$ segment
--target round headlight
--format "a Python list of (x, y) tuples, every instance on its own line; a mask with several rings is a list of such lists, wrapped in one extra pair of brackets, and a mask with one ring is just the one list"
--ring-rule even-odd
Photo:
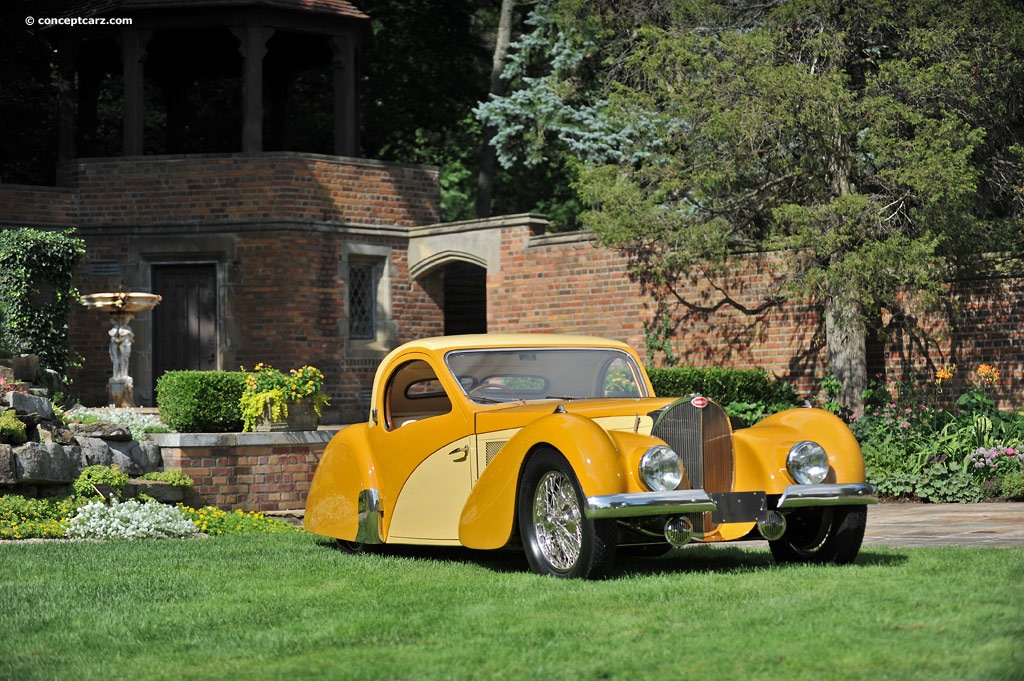
[(817, 484), (822, 482), (827, 476), (829, 469), (829, 462), (827, 454), (820, 445), (812, 441), (801, 441), (791, 448), (787, 457), (787, 470), (795, 481), (801, 484)]
[(682, 478), (680, 459), (677, 453), (667, 446), (659, 445), (650, 448), (642, 456), (639, 467), (639, 474), (645, 485), (652, 491), (667, 491), (675, 489), (679, 484)]

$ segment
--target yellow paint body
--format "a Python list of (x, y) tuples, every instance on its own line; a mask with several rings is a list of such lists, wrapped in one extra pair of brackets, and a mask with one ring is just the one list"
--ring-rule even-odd
[[(387, 543), (460, 545), (476, 549), (498, 549), (513, 539), (520, 474), (526, 460), (540, 449), (555, 449), (570, 463), (585, 497), (647, 492), (637, 473), (641, 456), (651, 446), (665, 442), (652, 436), (652, 413), (671, 403), (672, 399), (651, 397), (568, 400), (545, 399), (519, 404), (480, 404), (468, 398), (446, 364), (446, 353), (459, 349), (611, 347), (629, 354), (642, 367), (636, 353), (624, 344), (599, 338), (546, 335), (489, 335), (434, 338), (408, 344), (390, 353), (376, 371), (368, 423), (345, 427), (328, 445), (317, 469), (307, 500), (305, 527), (317, 534), (355, 542), (360, 531), (360, 494), (373, 489), (380, 499), (372, 517), (363, 519), (363, 534)], [(735, 471), (732, 491), (759, 491), (780, 495), (792, 483), (785, 466), (787, 451), (797, 441), (811, 439), (825, 446), (836, 482), (862, 482), (864, 473), (859, 447), (842, 421), (820, 410), (796, 409), (770, 417), (755, 426), (733, 432)], [(748, 534), (753, 523), (722, 525), (704, 541), (731, 540)], [(649, 379), (640, 369), (646, 394), (654, 395)], [(401, 396), (396, 386), (405, 386)]]

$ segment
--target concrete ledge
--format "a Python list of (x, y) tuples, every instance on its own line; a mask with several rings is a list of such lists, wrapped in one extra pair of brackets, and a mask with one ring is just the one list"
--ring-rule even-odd
[(148, 435), (149, 440), (163, 448), (179, 448), (244, 447), (301, 444), (326, 444), (341, 429), (340, 425), (337, 429), (322, 429), (311, 431), (225, 433), (174, 433), (160, 434), (152, 433)]

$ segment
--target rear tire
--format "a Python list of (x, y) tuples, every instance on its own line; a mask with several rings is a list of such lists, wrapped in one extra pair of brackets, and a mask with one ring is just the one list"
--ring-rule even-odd
[(867, 506), (842, 506), (834, 507), (798, 509), (787, 515), (787, 531), (779, 540), (768, 542), (771, 552), (776, 563), (809, 563), (842, 565), (851, 563), (856, 559), (862, 543), (866, 525)]
[(573, 469), (566, 459), (555, 450), (545, 449), (532, 456), (525, 465), (518, 497), (517, 517), (525, 553), (532, 570), (538, 574), (564, 578), (598, 578), (607, 573), (614, 561), (618, 530), (614, 520), (590, 520), (584, 515), (585, 500)]
[(352, 554), (360, 554), (365, 551), (366, 547), (364, 543), (347, 540), (337, 539), (335, 541), (338, 549), (345, 553)]

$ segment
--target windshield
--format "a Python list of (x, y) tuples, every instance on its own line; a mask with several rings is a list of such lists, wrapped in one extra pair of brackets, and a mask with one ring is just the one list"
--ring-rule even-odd
[(479, 403), (509, 402), (551, 399), (578, 399), (620, 397), (626, 398), (647, 397), (647, 391), (639, 369), (631, 355), (616, 349), (606, 348), (522, 348), (518, 349), (486, 349), (449, 352), (446, 358), (448, 366), (466, 394)]

